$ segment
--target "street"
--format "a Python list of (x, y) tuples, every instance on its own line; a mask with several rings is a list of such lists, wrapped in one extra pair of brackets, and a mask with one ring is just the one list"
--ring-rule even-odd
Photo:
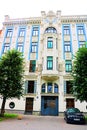
[(63, 117), (57, 116), (39, 116), (27, 115), (23, 115), (23, 119), (22, 120), (14, 119), (8, 119), (0, 122), (0, 130), (87, 130), (87, 124), (85, 125), (80, 125), (68, 124), (64, 121)]

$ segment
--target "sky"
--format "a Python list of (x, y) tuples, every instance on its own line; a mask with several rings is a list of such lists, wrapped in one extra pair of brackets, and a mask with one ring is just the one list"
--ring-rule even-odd
[(61, 15), (87, 15), (87, 0), (4, 0), (0, 1), (0, 29), (2, 28), (2, 24), (4, 20), (4, 16), (9, 14), (10, 18), (23, 18), (34, 17), (34, 16), (36, 17), (41, 16), (41, 11), (45, 11), (47, 13), (49, 12), (47, 11), (54, 10), (52, 11), (56, 13), (56, 11), (61, 10)]

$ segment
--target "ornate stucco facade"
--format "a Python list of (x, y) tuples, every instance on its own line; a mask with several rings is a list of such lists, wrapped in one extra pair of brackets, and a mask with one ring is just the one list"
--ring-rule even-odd
[[(63, 16), (61, 15), (61, 11), (57, 11), (55, 14), (53, 11), (50, 11), (46, 14), (43, 10), (41, 13), (41, 17), (19, 18), (21, 19), (12, 19), (7, 15), (5, 16), (5, 20), (3, 23), (2, 33), (0, 39), (0, 55), (4, 54), (7, 50), (15, 48), (23, 53), (25, 60), (25, 72), (24, 79), (25, 83), (24, 85), (25, 95), (19, 100), (17, 99), (7, 100), (6, 105), (6, 109), (15, 110), (22, 110), (23, 112), (35, 114), (48, 115), (58, 115), (62, 112), (68, 107), (78, 107), (81, 111), (86, 112), (86, 104), (87, 106), (86, 102), (80, 103), (80, 101), (75, 99), (71, 93), (70, 95), (70, 88), (72, 87), (70, 83), (70, 80), (72, 80), (70, 73), (72, 70), (72, 65), (74, 58), (74, 56), (77, 51), (79, 47), (85, 46), (85, 44), (84, 44), (87, 40), (87, 16), (83, 15), (67, 16)], [(11, 107), (11, 103), (15, 104), (14, 108), (9, 108)], [(3, 99), (0, 99), (0, 105), (2, 100)]]

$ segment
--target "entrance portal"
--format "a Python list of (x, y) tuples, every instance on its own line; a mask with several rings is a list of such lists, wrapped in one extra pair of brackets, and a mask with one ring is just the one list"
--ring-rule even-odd
[(54, 96), (42, 96), (41, 101), (41, 115), (50, 115), (57, 116), (58, 114), (58, 97)]
[(33, 109), (33, 98), (26, 98), (26, 103), (25, 112), (29, 112), (32, 113)]

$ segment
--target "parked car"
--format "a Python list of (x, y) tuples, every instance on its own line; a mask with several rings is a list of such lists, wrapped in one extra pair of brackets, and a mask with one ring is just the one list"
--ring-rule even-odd
[(83, 112), (79, 112), (81, 111), (77, 108), (69, 108), (65, 111), (64, 112), (64, 118), (67, 123), (72, 123), (85, 124), (85, 115), (84, 117)]

